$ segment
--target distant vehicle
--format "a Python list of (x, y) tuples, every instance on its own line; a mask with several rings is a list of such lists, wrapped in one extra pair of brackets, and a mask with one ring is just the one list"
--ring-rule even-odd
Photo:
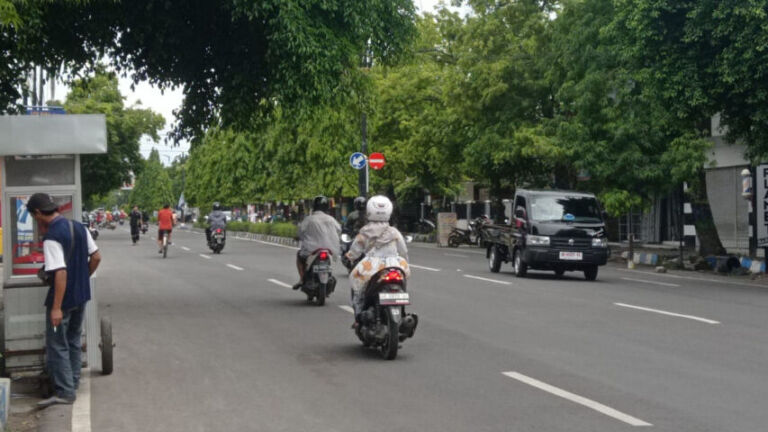
[(483, 239), (488, 245), (486, 256), (489, 261), (490, 272), (499, 272), (502, 262), (510, 262), (517, 277), (525, 277), (528, 269), (554, 271), (557, 276), (562, 276), (565, 271), (583, 271), (586, 279), (592, 281), (597, 278), (598, 266), (606, 264), (609, 253), (604, 221), (605, 216), (594, 194), (570, 191), (562, 191), (528, 190), (518, 189), (515, 196), (513, 210), (513, 217), (510, 225), (500, 225), (488, 224), (483, 226)]

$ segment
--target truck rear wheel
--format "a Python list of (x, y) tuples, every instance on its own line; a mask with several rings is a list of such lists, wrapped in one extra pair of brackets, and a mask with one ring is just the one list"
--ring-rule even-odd
[(513, 253), (513, 269), (516, 276), (521, 278), (526, 276), (527, 272), (527, 265), (522, 259), (522, 255), (519, 249), (515, 249)]
[(498, 250), (496, 246), (491, 246), (489, 254), (489, 268), (492, 273), (499, 273), (501, 266), (501, 257)]

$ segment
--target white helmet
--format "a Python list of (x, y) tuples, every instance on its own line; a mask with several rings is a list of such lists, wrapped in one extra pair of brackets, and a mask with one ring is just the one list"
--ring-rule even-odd
[(368, 221), (389, 222), (393, 210), (393, 206), (390, 200), (386, 196), (378, 195), (369, 199), (366, 208), (366, 216)]

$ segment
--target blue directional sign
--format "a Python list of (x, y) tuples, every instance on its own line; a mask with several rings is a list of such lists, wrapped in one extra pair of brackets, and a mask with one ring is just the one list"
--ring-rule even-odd
[(355, 169), (359, 170), (364, 168), (366, 164), (366, 159), (365, 155), (359, 152), (358, 152), (351, 154), (349, 161), (351, 166)]

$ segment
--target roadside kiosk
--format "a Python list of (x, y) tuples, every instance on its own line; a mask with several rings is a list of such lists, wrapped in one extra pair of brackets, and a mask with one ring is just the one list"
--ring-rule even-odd
[[(82, 199), (81, 194), (80, 154), (105, 153), (107, 149), (106, 124), (104, 115), (0, 116), (0, 189), (3, 233), (2, 248), (4, 256), (2, 298), (3, 312), (2, 351), (5, 376), (18, 377), (39, 375), (44, 366), (45, 328), (46, 319), (44, 302), (48, 288), (37, 278), (37, 271), (44, 263), (41, 235), (35, 222), (26, 209), (26, 202), (33, 193), (42, 192), (50, 194), (58, 205), (63, 216), (77, 221), (81, 220)], [(97, 366), (104, 361), (101, 369), (112, 368), (111, 324), (98, 323), (95, 296), (86, 308), (84, 349), (88, 354), (84, 356), (89, 366)], [(97, 337), (101, 334), (102, 341), (108, 338), (109, 342), (100, 356), (96, 347), (102, 345)]]

